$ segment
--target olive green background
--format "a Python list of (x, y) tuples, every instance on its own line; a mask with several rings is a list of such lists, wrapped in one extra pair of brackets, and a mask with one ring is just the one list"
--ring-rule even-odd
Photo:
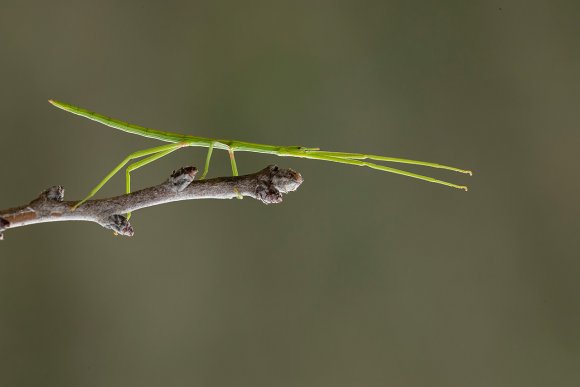
[[(468, 193), (372, 170), (327, 163), (252, 154), (238, 155), (240, 173), (251, 173), (271, 163), (299, 170), (306, 181), (280, 205), (266, 206), (254, 200), (181, 202), (140, 211), (131, 219), (137, 234), (132, 238), (118, 237), (92, 223), (53, 223), (7, 231), (0, 248), (0, 386), (580, 386), (580, 290), (578, 145), (580, 141), (580, 4), (576, 1), (220, 1), (192, 2), (0, 0), (0, 209), (22, 204), (50, 185), (64, 185), (67, 199), (80, 199), (128, 153), (158, 144), (59, 111), (45, 101), (54, 98), (135, 123), (164, 130), (274, 144), (316, 146), (331, 150), (375, 153), (433, 161), (474, 169), (474, 177), (418, 168), (412, 169), (471, 186)], [(163, 181), (174, 168), (202, 164), (206, 152), (190, 147), (134, 173), (135, 189)], [(226, 153), (217, 152), (211, 170), (212, 176), (230, 174)], [(121, 174), (102, 190), (101, 197), (124, 192)]]

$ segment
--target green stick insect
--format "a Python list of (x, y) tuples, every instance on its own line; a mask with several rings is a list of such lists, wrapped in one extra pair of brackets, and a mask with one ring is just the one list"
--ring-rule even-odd
[(80, 206), (96, 194), (112, 177), (128, 163), (133, 160), (145, 157), (141, 160), (131, 164), (126, 169), (126, 192), (130, 194), (130, 173), (183, 147), (207, 147), (208, 151), (201, 179), (205, 178), (208, 172), (213, 149), (226, 150), (229, 154), (233, 176), (238, 176), (238, 171), (234, 155), (235, 152), (249, 152), (271, 154), (284, 157), (294, 157), (312, 159), (366, 167), (409, 177), (467, 191), (467, 187), (451, 183), (426, 176), (370, 162), (363, 160), (370, 160), (417, 165), (448, 170), (472, 175), (471, 171), (434, 163), (407, 159), (366, 154), (323, 151), (318, 148), (311, 148), (299, 146), (281, 146), (253, 143), (241, 141), (199, 137), (155, 130), (124, 122), (75, 106), (53, 100), (48, 100), (52, 105), (71, 113), (93, 120), (110, 127), (141, 136), (160, 140), (171, 144), (141, 150), (130, 154), (118, 165), (83, 199), (74, 206), (73, 210)]

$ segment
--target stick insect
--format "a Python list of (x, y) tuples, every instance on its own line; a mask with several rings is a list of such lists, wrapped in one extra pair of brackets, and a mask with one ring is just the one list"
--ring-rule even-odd
[[(232, 174), (237, 177), (238, 171), (234, 155), (235, 152), (249, 152), (271, 154), (284, 157), (294, 157), (318, 160), (365, 167), (401, 175), (467, 191), (467, 187), (426, 176), (366, 161), (369, 160), (407, 164), (443, 169), (472, 175), (471, 171), (436, 163), (367, 154), (324, 151), (319, 148), (312, 148), (300, 146), (281, 146), (252, 143), (243, 141), (208, 138), (160, 131), (128, 123), (115, 119), (75, 106), (53, 100), (48, 100), (51, 104), (63, 110), (95, 121), (110, 127), (141, 136), (160, 140), (170, 144), (142, 150), (131, 153), (108, 174), (90, 191), (88, 195), (74, 206), (73, 210), (80, 206), (96, 194), (106, 183), (130, 161), (144, 157), (144, 158), (127, 166), (125, 173), (126, 177), (126, 193), (131, 193), (130, 180), (130, 173), (135, 170), (161, 158), (183, 147), (203, 147), (208, 148), (204, 169), (200, 179), (204, 179), (208, 172), (213, 150), (220, 149), (228, 152), (231, 164)], [(130, 218), (130, 213), (126, 216)]]

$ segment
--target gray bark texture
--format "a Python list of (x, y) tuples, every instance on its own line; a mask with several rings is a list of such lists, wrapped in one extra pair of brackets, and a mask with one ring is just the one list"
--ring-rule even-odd
[(94, 222), (121, 235), (132, 236), (134, 231), (124, 214), (148, 207), (176, 201), (198, 199), (230, 199), (238, 197), (252, 197), (266, 204), (281, 203), (283, 194), (296, 190), (303, 180), (300, 174), (290, 169), (282, 169), (272, 165), (254, 174), (232, 177), (225, 177), (203, 180), (193, 180), (198, 170), (194, 167), (184, 167), (174, 171), (168, 179), (161, 184), (123, 195), (104, 199), (89, 200), (73, 211), (73, 206), (78, 202), (72, 201), (64, 201), (64, 187), (54, 186), (45, 190), (35, 199), (25, 205), (0, 211), (0, 241), (5, 230), (40, 223), (60, 221), (85, 221)]

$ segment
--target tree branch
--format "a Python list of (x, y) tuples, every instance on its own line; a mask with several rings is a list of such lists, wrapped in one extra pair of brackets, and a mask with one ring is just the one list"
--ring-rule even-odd
[(282, 169), (272, 165), (254, 174), (234, 177), (224, 177), (194, 181), (197, 171), (196, 167), (184, 167), (173, 172), (168, 180), (161, 184), (123, 195), (109, 198), (88, 201), (72, 212), (75, 201), (64, 201), (64, 188), (60, 186), (53, 186), (42, 192), (36, 199), (25, 205), (0, 211), (0, 241), (3, 237), (2, 232), (7, 229), (54, 221), (87, 221), (94, 222), (121, 235), (132, 236), (134, 231), (124, 214), (148, 207), (176, 201), (198, 199), (228, 199), (244, 196), (251, 197), (267, 204), (282, 202), (282, 194), (298, 189), (303, 180), (300, 174), (290, 169)]

